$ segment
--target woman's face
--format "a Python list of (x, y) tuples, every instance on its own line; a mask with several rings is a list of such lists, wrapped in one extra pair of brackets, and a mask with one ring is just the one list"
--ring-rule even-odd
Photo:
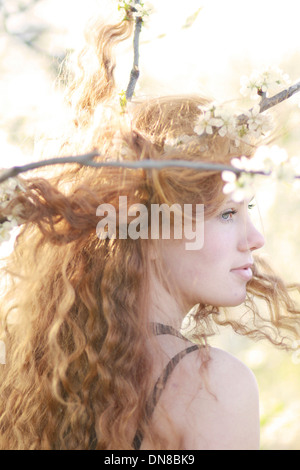
[(164, 261), (171, 284), (177, 287), (186, 308), (190, 308), (199, 302), (216, 306), (237, 306), (245, 300), (247, 283), (252, 277), (251, 266), (253, 262), (252, 252), (264, 246), (264, 238), (253, 225), (249, 213), (252, 207), (248, 202), (236, 203), (227, 198), (216, 215), (204, 221), (204, 244), (201, 249), (193, 251), (186, 250), (184, 240), (173, 240), (165, 244)]

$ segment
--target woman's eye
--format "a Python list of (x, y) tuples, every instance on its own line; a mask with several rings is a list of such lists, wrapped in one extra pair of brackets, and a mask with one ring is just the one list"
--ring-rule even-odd
[(250, 210), (254, 208), (256, 206), (254, 205), (256, 204), (252, 203), (248, 205), (248, 209)]
[(237, 211), (235, 210), (230, 210), (228, 211), (227, 211), (221, 214), (221, 217), (223, 221), (229, 221), (233, 219), (233, 215), (237, 213)]

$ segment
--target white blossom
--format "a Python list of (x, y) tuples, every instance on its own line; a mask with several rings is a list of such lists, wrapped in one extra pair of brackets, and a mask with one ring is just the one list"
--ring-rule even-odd
[(222, 137), (227, 136), (235, 140), (235, 144), (238, 148), (240, 141), (249, 142), (251, 138), (259, 138), (271, 130), (273, 126), (272, 118), (267, 114), (260, 114), (260, 107), (258, 104), (254, 105), (252, 109), (244, 113), (247, 118), (246, 122), (240, 125), (236, 116), (231, 108), (224, 105), (218, 105), (213, 103), (208, 106), (199, 106), (199, 109), (203, 112), (198, 117), (194, 130), (196, 134), (201, 135), (205, 133), (210, 135), (216, 132)]
[(274, 67), (268, 67), (267, 69), (261, 72), (257, 71), (253, 72), (250, 77), (245, 76), (241, 77), (241, 82), (240, 80), (241, 87), (240, 92), (244, 97), (248, 97), (248, 96), (252, 99), (256, 99), (262, 94), (266, 94), (267, 97), (270, 92), (277, 92), (281, 88), (288, 86), (290, 84), (290, 80), (288, 75), (283, 73), (281, 69)]
[(247, 124), (243, 124), (241, 125), (237, 125), (233, 134), (233, 138), (235, 139), (235, 146), (238, 147), (242, 141), (246, 143), (249, 143), (250, 141), (250, 137), (251, 137)]
[(273, 122), (271, 116), (267, 114), (260, 114), (260, 106), (257, 104), (252, 107), (254, 108), (244, 113), (248, 117), (247, 121), (248, 133), (247, 132), (248, 137), (251, 136), (258, 138), (264, 135), (271, 130), (273, 126)]
[(195, 137), (194, 136), (186, 135), (181, 135), (183, 136), (171, 137), (167, 137), (165, 140), (164, 145), (164, 149), (167, 150), (172, 148), (177, 147), (181, 145), (185, 145), (189, 143), (191, 141), (195, 139)]
[(272, 178), (278, 181), (283, 181), (287, 183), (291, 183), (294, 179), (298, 171), (299, 167), (299, 162), (297, 158), (290, 159), (287, 154), (286, 150), (276, 145), (275, 145), (270, 148), (265, 148), (265, 166), (269, 168), (272, 173)]
[(231, 159), (231, 165), (242, 172), (237, 176), (234, 172), (226, 171), (222, 172), (222, 178), (225, 183), (223, 190), (224, 194), (231, 194), (231, 198), (237, 202), (247, 198), (254, 194), (257, 188), (258, 178), (261, 175), (271, 176), (273, 180), (284, 182), (289, 184), (293, 183), (292, 187), (297, 186), (298, 180), (296, 177), (300, 172), (300, 157), (289, 158), (286, 150), (275, 145), (271, 147), (265, 146), (259, 146), (252, 158), (243, 157)]
[(237, 177), (235, 173), (231, 171), (223, 171), (221, 175), (224, 182), (226, 183), (223, 188), (223, 193), (225, 194), (229, 194), (236, 190), (236, 185)]
[(255, 179), (256, 175), (255, 172), (259, 172), (263, 170), (264, 166), (263, 162), (259, 156), (254, 155), (252, 158), (247, 158), (246, 156), (242, 156), (239, 158), (235, 158), (231, 160), (231, 165), (237, 169), (241, 170), (241, 174), (237, 177), (237, 176), (234, 172), (226, 171), (222, 172), (222, 178), (226, 183), (223, 188), (223, 194), (230, 194), (232, 199), (236, 202), (240, 202), (253, 196), (255, 192)]
[(278, 167), (284, 165), (282, 164), (287, 164), (288, 160), (288, 155), (286, 150), (276, 145), (271, 147), (265, 146), (259, 146), (251, 160), (257, 162), (257, 169), (261, 170), (268, 174), (272, 174)]
[(10, 216), (6, 221), (1, 224), (0, 225), (0, 243), (7, 241), (11, 238), (11, 235), (12, 229), (19, 225), (18, 222), (18, 220), (14, 217)]
[(252, 171), (252, 168), (250, 163), (250, 159), (245, 156), (241, 156), (240, 158), (233, 158), (231, 161), (231, 165), (238, 169), (248, 171)]
[(4, 207), (6, 206), (13, 196), (19, 184), (18, 180), (15, 178), (9, 178), (9, 179), (0, 184), (0, 204)]
[(143, 18), (149, 14), (149, 12), (146, 8), (145, 10), (144, 4), (135, 4), (134, 7), (136, 11), (132, 13), (134, 17)]
[(238, 177), (234, 172), (226, 171), (222, 171), (222, 178), (226, 183), (223, 188), (223, 193), (230, 196), (233, 201), (237, 202), (241, 202), (244, 200), (252, 197), (255, 191), (254, 184), (254, 179), (252, 174), (243, 173)]
[(259, 76), (257, 72), (254, 72), (250, 77), (244, 76), (241, 77), (240, 81), (241, 87), (240, 92), (244, 97), (248, 97), (248, 96), (252, 99), (259, 99), (258, 90), (260, 86), (259, 83)]
[(213, 127), (216, 123), (215, 119), (212, 116), (210, 111), (206, 111), (204, 114), (199, 116), (198, 121), (195, 127), (194, 128), (194, 132), (199, 135), (201, 135), (204, 133), (211, 134), (209, 135), (213, 134)]
[(227, 110), (220, 110), (216, 116), (218, 120), (218, 126), (219, 128), (218, 132), (220, 136), (224, 137), (225, 135), (229, 135), (229, 136), (235, 133), (236, 127), (236, 117), (231, 113)]
[(150, 14), (150, 7), (144, 4), (143, 2), (137, 3), (136, 4), (134, 0), (119, 0), (118, 10), (123, 9), (126, 13), (130, 11), (132, 15), (133, 18), (141, 18), (143, 19)]
[(219, 128), (219, 134), (224, 137), (230, 128), (231, 130), (234, 126), (234, 117), (228, 111), (223, 109), (215, 101), (207, 106), (197, 106), (202, 112), (202, 114), (198, 116), (198, 120), (194, 130), (196, 134), (201, 135), (204, 133), (213, 134), (214, 130), (213, 128)]
[[(8, 241), (10, 239), (13, 228), (19, 225), (21, 218), (22, 210), (22, 206), (19, 204), (11, 210), (10, 215), (5, 216), (5, 221), (0, 224), (0, 244), (4, 241)], [(10, 178), (0, 184), (0, 209), (6, 208), (8, 204), (18, 192), (24, 190), (19, 180), (15, 178)]]

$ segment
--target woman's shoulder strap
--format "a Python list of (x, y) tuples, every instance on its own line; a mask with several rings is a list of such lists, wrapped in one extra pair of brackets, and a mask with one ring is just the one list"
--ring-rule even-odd
[[(192, 345), (176, 354), (168, 363), (165, 367), (162, 373), (156, 382), (149, 400), (147, 404), (147, 413), (149, 420), (152, 415), (154, 411), (156, 405), (166, 385), (167, 381), (175, 367), (180, 361), (184, 357), (188, 354), (199, 349), (199, 345)], [(189, 341), (181, 333), (171, 326), (158, 323), (152, 323), (153, 331), (155, 335), (169, 334), (180, 338), (186, 341)], [(139, 450), (143, 437), (141, 433), (138, 430), (134, 438), (133, 445), (134, 449)]]

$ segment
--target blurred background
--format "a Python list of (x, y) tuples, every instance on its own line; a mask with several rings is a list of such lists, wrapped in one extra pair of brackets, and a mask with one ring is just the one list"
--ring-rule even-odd
[[(140, 63), (141, 73), (136, 92), (136, 96), (177, 93), (203, 93), (221, 101), (239, 99), (240, 77), (270, 65), (278, 66), (291, 77), (292, 84), (300, 80), (300, 40), (299, 31), (300, 3), (296, 0), (287, 0), (283, 3), (270, 0), (252, 0), (248, 2), (237, 0), (153, 0), (149, 4), (152, 11), (142, 30), (140, 50)], [(99, 14), (109, 21), (119, 18), (116, 0), (0, 0), (0, 167), (8, 167), (33, 161), (39, 158), (39, 141), (45, 136), (50, 140), (62, 131), (67, 113), (63, 103), (64, 82), (59, 79), (67, 55), (82, 44), (84, 26), (89, 18)], [(212, 339), (212, 343), (232, 353), (246, 363), (256, 375), (260, 389), (261, 403), (261, 448), (265, 450), (278, 449), (300, 449), (300, 354), (288, 354), (262, 342), (254, 343), (226, 329)], [(266, 239), (263, 253), (280, 274), (292, 283), (300, 280), (300, 189), (296, 190), (285, 184), (264, 181), (258, 194), (255, 218)], [(278, 105), (276, 111), (279, 133), (276, 144), (284, 147), (290, 156), (300, 156), (300, 93), (288, 101)], [(132, 44), (130, 40), (118, 47), (116, 77), (120, 92), (126, 89), (132, 64)], [(3, 244), (1, 254), (11, 249), (11, 244)]]

